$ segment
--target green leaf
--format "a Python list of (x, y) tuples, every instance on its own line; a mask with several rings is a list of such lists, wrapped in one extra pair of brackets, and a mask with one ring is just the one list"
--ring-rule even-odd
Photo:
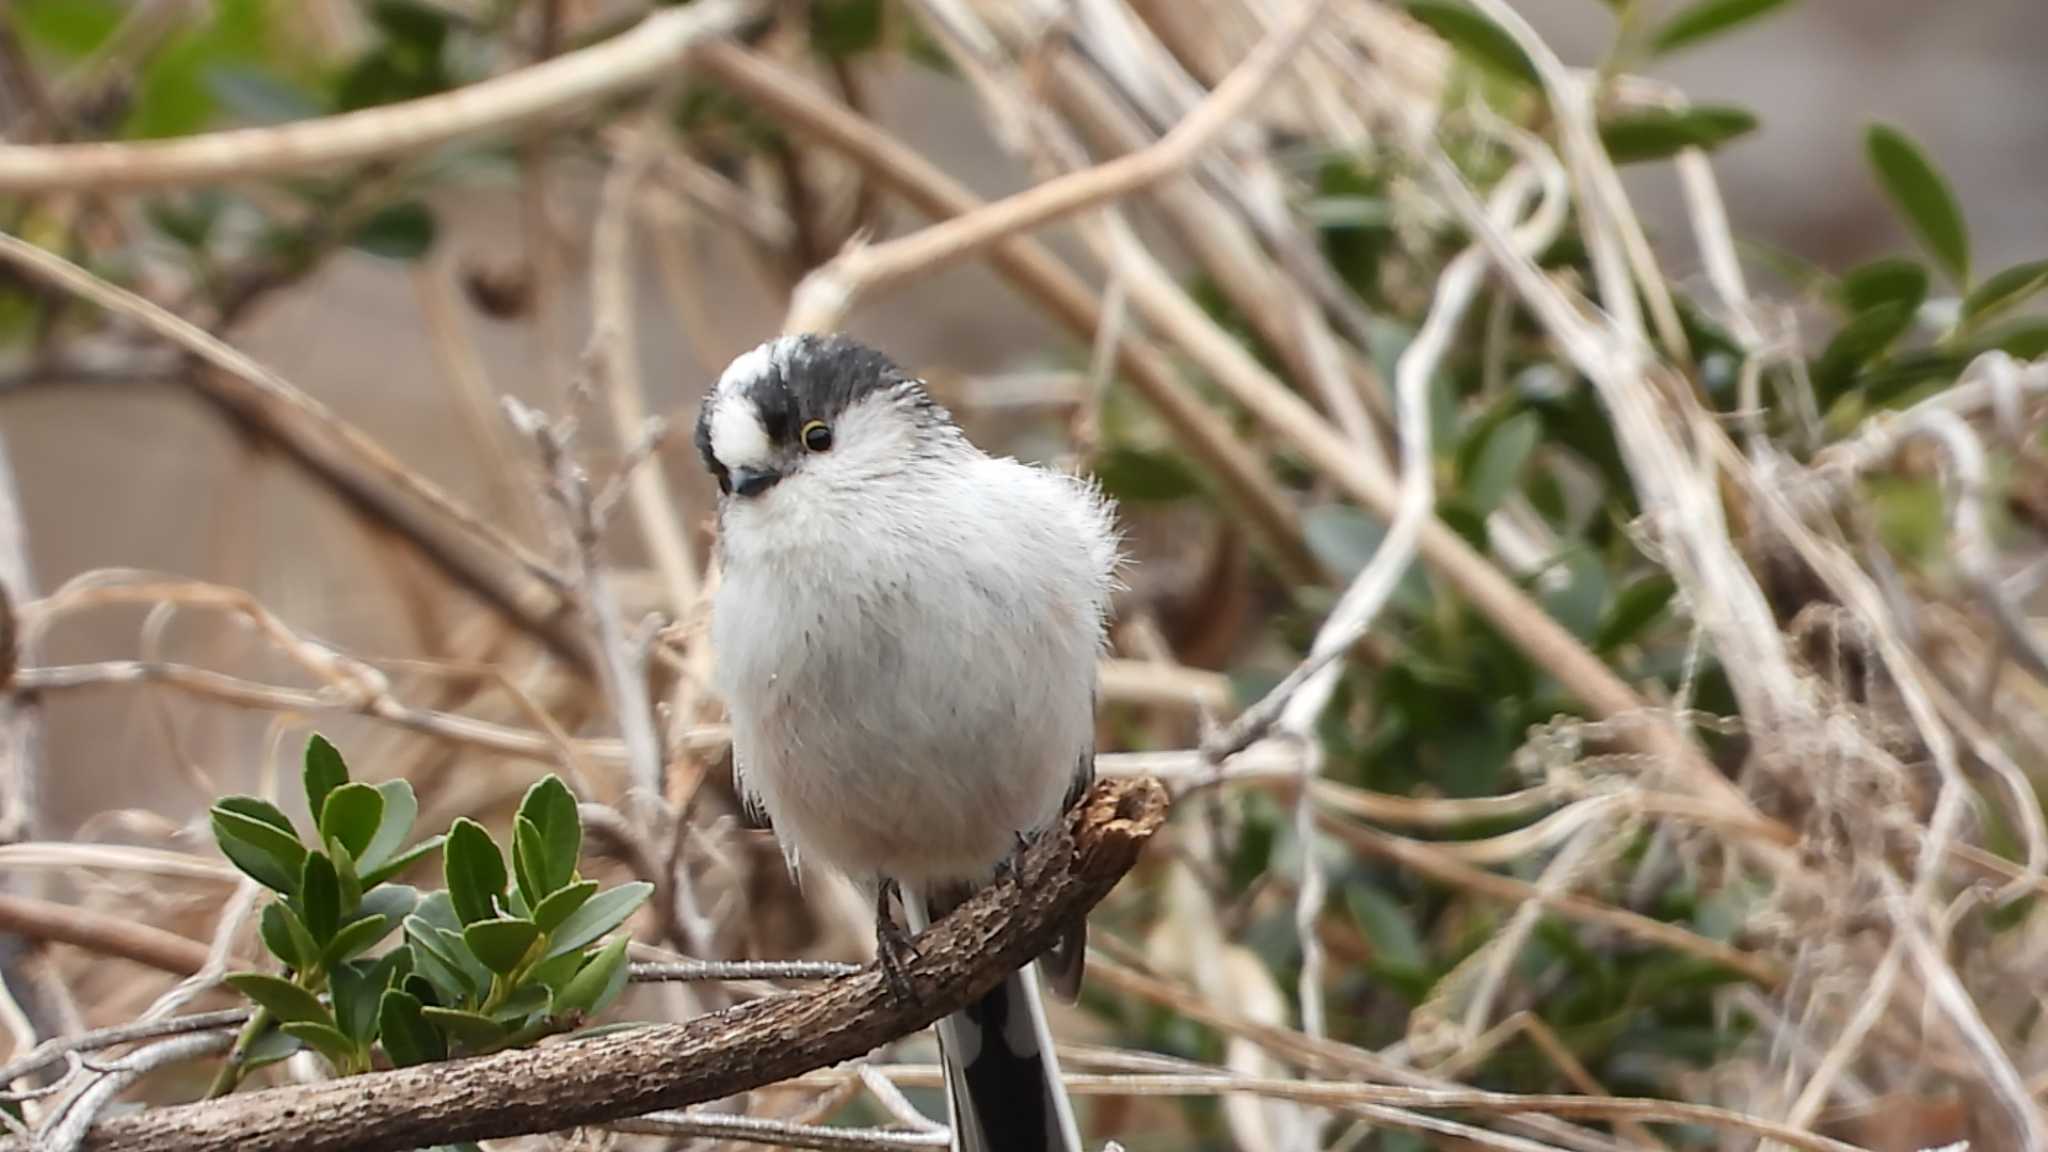
[(1488, 18), (1463, 4), (1444, 0), (1408, 0), (1407, 12), (1428, 27), (1462, 56), (1481, 69), (1533, 86), (1540, 86), (1540, 79), (1534, 67), (1510, 35)]
[(549, 893), (544, 878), (546, 851), (542, 835), (532, 821), (521, 815), (514, 818), (513, 871), (516, 883), (509, 897), (525, 907), (514, 910), (522, 916)]
[(349, 245), (369, 254), (391, 260), (408, 261), (418, 260), (430, 250), (437, 236), (437, 221), (425, 204), (417, 201), (407, 201), (389, 206), (373, 214), (358, 227), (349, 239)]
[(558, 1016), (577, 1014), (588, 1016), (601, 1011), (615, 999), (624, 986), (628, 972), (627, 955), (628, 937), (622, 935), (612, 940), (554, 995), (550, 1005), (550, 1014)]
[(1124, 445), (1110, 448), (1095, 459), (1092, 471), (1103, 491), (1120, 503), (1166, 503), (1197, 496), (1204, 490), (1201, 478), (1182, 457), (1168, 452), (1152, 451)]
[(534, 942), (541, 937), (541, 930), (533, 921), (511, 918), (498, 918), (470, 923), (463, 931), (463, 939), (472, 954), (495, 974), (502, 976), (512, 973), (526, 957)]
[(466, 965), (458, 960), (436, 927), (416, 915), (405, 920), (405, 935), (413, 950), (415, 972), (432, 984), (446, 1001), (455, 1002), (472, 998), (483, 991), (470, 976)]
[(1373, 946), (1373, 963), (1387, 971), (1417, 976), (1427, 973), (1429, 966), (1428, 952), (1407, 908), (1374, 885), (1362, 882), (1343, 885), (1345, 902), (1352, 916)]
[(324, 853), (309, 853), (306, 858), (300, 884), (300, 911), (306, 926), (312, 935), (323, 947), (332, 941), (341, 921), (342, 888), (333, 863)]
[(2018, 305), (2048, 286), (2048, 260), (2038, 260), (2011, 266), (1987, 278), (1970, 291), (1962, 305), (1962, 319), (1966, 322), (1979, 322)]
[(1838, 332), (1813, 366), (1812, 373), (1815, 386), (1824, 405), (1839, 396), (1851, 382), (1857, 370), (1883, 353), (1911, 324), (1917, 310), (1900, 302), (1880, 305), (1855, 317)]
[(1488, 428), (1474, 451), (1468, 475), (1464, 479), (1459, 494), (1475, 513), (1483, 516), (1493, 511), (1518, 482), (1530, 457), (1541, 438), (1542, 422), (1539, 414), (1524, 411)]
[(1759, 122), (1754, 114), (1742, 108), (1718, 105), (1698, 105), (1682, 109), (1650, 109), (1614, 114), (1599, 123), (1600, 136), (1612, 161), (1623, 164), (1666, 159), (1690, 147), (1708, 152), (1755, 130)]
[(1652, 38), (1652, 47), (1657, 54), (1668, 53), (1727, 32), (1743, 23), (1759, 18), (1784, 5), (1787, 0), (1700, 0), (1671, 18)]
[(266, 1031), (253, 1040), (244, 1051), (241, 1064), (245, 1070), (254, 1070), (288, 1058), (303, 1050), (305, 1046), (300, 1040), (280, 1031)]
[(388, 934), (400, 921), (392, 917), (379, 914), (356, 920), (340, 928), (325, 951), (324, 960), (329, 969), (366, 951)]
[(1927, 295), (1929, 279), (1926, 269), (1914, 260), (1900, 257), (1887, 257), (1875, 260), (1851, 270), (1842, 277), (1838, 290), (1844, 304), (1852, 316), (1887, 304), (1903, 304), (1911, 309), (1918, 309)]
[(353, 857), (348, 848), (337, 839), (329, 838), (326, 845), (328, 855), (335, 868), (339, 893), (339, 906), (340, 922), (344, 923), (355, 918), (358, 913), (363, 892), (363, 886), (354, 866)]
[(487, 1048), (502, 1043), (509, 1033), (501, 1024), (487, 1016), (475, 1012), (435, 1007), (422, 1007), (421, 1016), (445, 1035), (472, 1049)]
[(311, 992), (291, 981), (271, 974), (241, 971), (224, 976), (224, 982), (268, 1011), (281, 1022), (301, 1021), (331, 1024), (331, 1017), (326, 1006)]
[(544, 885), (538, 893), (528, 894), (535, 903), (566, 885), (574, 878), (581, 851), (582, 828), (575, 798), (563, 781), (550, 773), (530, 787), (523, 798), (517, 814), (531, 822), (540, 835), (545, 854), (535, 876)]
[(344, 759), (336, 748), (323, 736), (316, 733), (309, 738), (303, 758), (302, 776), (309, 812), (316, 816), (322, 812), (328, 793), (349, 782), (349, 774)]
[(652, 892), (652, 885), (645, 882), (632, 882), (606, 891), (591, 898), (567, 917), (551, 935), (547, 958), (579, 949), (617, 927), (643, 903)]
[(1910, 137), (1895, 127), (1880, 124), (1871, 126), (1866, 137), (1866, 151), (1880, 183), (1914, 233), (1958, 286), (1969, 284), (1970, 248), (1965, 220), (1947, 181)]
[(548, 1006), (551, 996), (550, 988), (540, 984), (522, 982), (521, 986), (494, 1009), (490, 1014), (493, 1019), (516, 1031), (525, 1025), (528, 1017)]
[(562, 922), (590, 899), (600, 887), (597, 881), (582, 881), (558, 890), (541, 902), (533, 912), (532, 918), (544, 932), (553, 932)]
[(208, 92), (215, 104), (239, 122), (254, 125), (269, 125), (316, 117), (324, 111), (324, 105), (301, 87), (261, 66), (225, 64), (209, 68), (203, 76)]
[(260, 917), (259, 932), (267, 948), (290, 968), (303, 971), (318, 963), (322, 951), (294, 910), (284, 901), (273, 901), (266, 905)]
[(319, 829), (323, 838), (336, 840), (347, 850), (352, 861), (360, 856), (376, 835), (383, 813), (383, 796), (376, 788), (360, 783), (348, 783), (332, 789), (327, 795), (319, 812)]
[(483, 826), (465, 817), (456, 819), (443, 848), (445, 882), (454, 908), (463, 924), (494, 918), (504, 894), (507, 878), (503, 856)]
[(296, 894), (306, 850), (287, 825), (282, 830), (269, 820), (249, 814), (248, 809), (258, 805), (270, 807), (252, 797), (229, 797), (216, 804), (209, 812), (211, 826), (220, 850), (238, 869), (272, 890), (288, 895)]
[(380, 1040), (395, 1066), (404, 1067), (447, 1059), (447, 1049), (441, 1033), (427, 1023), (423, 1015), (423, 1004), (419, 999), (400, 989), (387, 989), (382, 995), (378, 1010)]
[(535, 964), (524, 977), (524, 981), (546, 987), (551, 990), (558, 990), (579, 971), (585, 957), (580, 951), (570, 951)]
[(1623, 588), (1606, 610), (1594, 638), (1596, 651), (1607, 652), (1628, 642), (1662, 613), (1675, 594), (1676, 585), (1668, 573), (1654, 572), (1632, 582)]
[(374, 981), (369, 972), (345, 964), (334, 967), (329, 974), (330, 987), (337, 1029), (349, 1039), (352, 1045), (359, 1046), (373, 1039), (383, 985)]
[(2048, 354), (2048, 319), (2021, 319), (1998, 327), (1986, 333), (1973, 343), (1982, 348), (2000, 350), (2020, 360), (2033, 360)]
[(359, 1059), (358, 1047), (349, 1037), (330, 1025), (310, 1022), (294, 1022), (281, 1025), (280, 1030), (318, 1051), (339, 1069), (352, 1069)]
[[(412, 786), (405, 779), (395, 779), (375, 786), (382, 800), (382, 810), (375, 834), (356, 856), (358, 867), (370, 873), (389, 862), (399, 850), (410, 833), (417, 817), (418, 805)], [(365, 887), (375, 887), (366, 874)]]
[(364, 873), (362, 878), (365, 887), (374, 887), (383, 884), (391, 878), (401, 873), (418, 861), (442, 848), (446, 837), (437, 833)]
[(1596, 557), (1585, 551), (1573, 551), (1561, 556), (1556, 565), (1570, 575), (1564, 586), (1545, 591), (1541, 599), (1549, 613), (1581, 639), (1590, 639), (1597, 631), (1608, 592), (1606, 569)]
[(374, 915), (386, 915), (398, 923), (410, 915), (418, 905), (419, 897), (417, 890), (406, 885), (387, 885), (366, 892), (360, 902), (357, 915), (363, 917)]

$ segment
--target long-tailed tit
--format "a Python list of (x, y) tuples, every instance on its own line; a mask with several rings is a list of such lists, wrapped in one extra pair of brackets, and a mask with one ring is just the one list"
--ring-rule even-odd
[[(847, 338), (798, 336), (772, 341), (734, 360), (704, 401), (695, 442), (720, 488), (721, 580), (712, 610), (717, 686), (731, 715), (736, 774), (789, 855), (839, 870), (876, 893), (878, 948), (885, 965), (899, 965), (909, 938), (889, 914), (890, 891), (899, 889), (910, 930), (920, 930), (996, 877), (1019, 843), (1054, 824), (1092, 779), (1095, 680), (1118, 553), (1110, 506), (1089, 483), (979, 451), (920, 383), (881, 354)], [(1033, 969), (1068, 997), (1078, 988), (1083, 940), (1077, 924), (1059, 947), (938, 1027), (957, 1144), (965, 1152), (1079, 1152), (1077, 1128), (1060, 1079)]]

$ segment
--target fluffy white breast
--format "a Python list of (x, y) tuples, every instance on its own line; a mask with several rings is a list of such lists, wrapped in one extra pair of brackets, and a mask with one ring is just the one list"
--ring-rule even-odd
[(1022, 833), (1052, 820), (1093, 740), (1092, 696), (1116, 552), (1106, 507), (1092, 488), (1076, 480), (984, 455), (958, 440), (929, 456), (861, 449), (890, 438), (881, 412), (842, 417), (840, 443), (757, 500), (730, 502), (724, 516), (726, 568), (713, 611), (719, 687), (733, 714), (737, 760), (786, 847), (856, 875), (892, 875), (907, 882), (983, 876)]

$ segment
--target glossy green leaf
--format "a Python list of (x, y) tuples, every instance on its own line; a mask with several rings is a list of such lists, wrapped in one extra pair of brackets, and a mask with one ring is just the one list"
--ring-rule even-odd
[(344, 1070), (352, 1068), (358, 1060), (358, 1047), (349, 1037), (331, 1025), (311, 1022), (293, 1022), (281, 1025), (280, 1030), (319, 1052), (338, 1068)]
[(1986, 278), (1966, 295), (1962, 309), (1962, 318), (1967, 322), (1980, 322), (2021, 304), (2048, 287), (2048, 260), (2038, 260), (2015, 265)]
[(1429, 28), (1469, 62), (1490, 72), (1534, 87), (1541, 83), (1534, 67), (1510, 35), (1491, 20), (1466, 5), (1449, 0), (1409, 0), (1406, 6), (1409, 14)]
[(406, 1067), (447, 1059), (447, 1048), (440, 1032), (428, 1024), (423, 1015), (424, 1006), (418, 998), (401, 989), (388, 989), (382, 995), (379, 1006), (379, 1032), (382, 1046), (397, 1067)]
[(331, 1017), (326, 1006), (311, 992), (291, 981), (271, 974), (251, 972), (230, 973), (223, 978), (225, 983), (266, 1010), (280, 1022), (303, 1021), (331, 1024)]
[(1854, 268), (1842, 277), (1838, 290), (1844, 305), (1852, 316), (1883, 305), (1902, 304), (1911, 309), (1919, 308), (1928, 293), (1929, 277), (1924, 267), (1916, 261), (1900, 257), (1885, 257)]
[(551, 957), (579, 949), (614, 929), (636, 910), (652, 893), (652, 885), (645, 882), (632, 882), (595, 895), (568, 916), (550, 936), (550, 946), (546, 956)]
[(476, 996), (483, 991), (470, 976), (466, 965), (458, 961), (436, 928), (416, 915), (405, 920), (405, 936), (412, 948), (415, 973), (425, 979), (437, 989), (441, 1000), (450, 1003), (460, 1002)]
[(423, 858), (441, 849), (445, 842), (445, 836), (437, 834), (418, 843), (379, 865), (365, 871), (362, 878), (366, 887), (377, 886), (400, 874)]
[(334, 866), (338, 884), (340, 921), (345, 923), (357, 916), (363, 892), (363, 886), (354, 865), (352, 853), (338, 839), (330, 838), (326, 842), (327, 854)]
[(533, 921), (513, 918), (498, 918), (470, 923), (463, 931), (463, 939), (472, 954), (494, 973), (501, 976), (510, 974), (517, 969), (541, 934), (540, 928)]
[(375, 256), (398, 261), (417, 261), (430, 251), (437, 237), (438, 228), (435, 216), (425, 204), (417, 201), (407, 201), (380, 209), (363, 222), (348, 239), (352, 247)]
[(342, 902), (340, 883), (333, 862), (323, 853), (309, 853), (306, 857), (300, 883), (299, 910), (307, 929), (323, 948), (332, 941), (341, 922)]
[(374, 836), (356, 855), (358, 868), (364, 870), (366, 886), (374, 886), (367, 876), (397, 856), (416, 820), (418, 809), (417, 799), (409, 782), (403, 779), (394, 779), (375, 786), (382, 802), (380, 819)]
[(491, 1047), (503, 1042), (509, 1034), (505, 1027), (489, 1017), (470, 1011), (434, 1007), (422, 1007), (422, 1017), (448, 1037), (473, 1050)]
[(1762, 17), (1785, 5), (1788, 0), (1700, 0), (1675, 15), (1658, 30), (1651, 42), (1657, 53), (1669, 53), (1731, 31), (1742, 24)]
[(525, 1026), (531, 1016), (547, 1007), (552, 995), (550, 988), (540, 984), (522, 981), (521, 986), (497, 1006), (490, 1015), (510, 1030), (517, 1031)]
[(329, 974), (329, 987), (333, 1003), (335, 1027), (355, 1045), (362, 1045), (374, 1037), (383, 985), (374, 981), (368, 971), (344, 964), (334, 967)]
[(522, 979), (527, 982), (546, 987), (551, 990), (557, 990), (578, 972), (585, 958), (581, 951), (571, 951), (542, 961), (534, 965)]
[(544, 932), (552, 932), (569, 916), (576, 911), (597, 892), (599, 885), (597, 881), (582, 881), (558, 890), (547, 898), (533, 911), (532, 918)]
[(309, 738), (303, 757), (302, 778), (309, 811), (317, 816), (322, 810), (328, 794), (333, 790), (349, 782), (349, 774), (344, 759), (334, 745), (323, 736), (316, 733)]
[(1690, 148), (1711, 151), (1755, 130), (1759, 122), (1754, 114), (1742, 108), (1717, 105), (1698, 105), (1687, 108), (1666, 110), (1654, 109), (1618, 113), (1603, 119), (1597, 127), (1610, 158), (1618, 165), (1666, 159)]
[(213, 807), (209, 814), (212, 831), (223, 854), (240, 870), (268, 888), (287, 895), (296, 894), (299, 886), (298, 878), (307, 852), (297, 837), (263, 820), (229, 808), (230, 801), (254, 799), (230, 797)]
[(625, 984), (629, 967), (627, 960), (628, 937), (621, 935), (610, 941), (605, 948), (587, 962), (553, 997), (550, 1008), (552, 1014), (558, 1016), (578, 1015), (589, 1016), (601, 1011), (617, 997)]
[(2033, 318), (2013, 321), (1986, 332), (1972, 343), (1980, 348), (2000, 350), (2020, 360), (2033, 360), (2048, 354), (2048, 319)]
[(338, 841), (348, 852), (352, 861), (358, 858), (376, 835), (383, 813), (384, 798), (377, 789), (361, 783), (348, 783), (332, 789), (327, 795), (320, 810), (318, 826), (323, 837)]
[(324, 961), (330, 968), (364, 953), (379, 942), (401, 921), (387, 915), (373, 915), (350, 922), (338, 929), (324, 953)]
[(533, 898), (535, 902), (570, 883), (575, 874), (582, 847), (582, 828), (575, 797), (559, 777), (551, 773), (533, 784), (522, 799), (517, 815), (530, 821), (540, 834), (546, 854), (536, 877), (545, 886)]
[(266, 905), (260, 917), (259, 932), (267, 948), (290, 968), (303, 971), (319, 961), (322, 951), (294, 910), (284, 901), (273, 901)]
[(1676, 584), (1666, 572), (1655, 572), (1631, 582), (1620, 591), (1606, 610), (1594, 638), (1595, 650), (1606, 652), (1630, 641), (1661, 614), (1676, 594)]
[(1883, 188), (1911, 230), (1957, 285), (1969, 284), (1970, 246), (1966, 224), (1958, 203), (1948, 183), (1917, 144), (1900, 129), (1882, 124), (1870, 127), (1866, 139), (1867, 155)]
[(544, 875), (547, 851), (541, 833), (531, 820), (520, 814), (514, 818), (513, 872), (515, 883), (509, 895), (522, 906), (514, 911), (523, 916), (549, 894)]
[(445, 883), (454, 908), (463, 924), (494, 918), (505, 891), (507, 877), (503, 857), (486, 830), (478, 823), (465, 817), (456, 820), (443, 847)]
[(401, 921), (415, 910), (419, 902), (419, 893), (410, 886), (393, 884), (375, 888), (365, 893), (357, 911), (357, 916), (382, 915), (389, 916), (396, 922)]

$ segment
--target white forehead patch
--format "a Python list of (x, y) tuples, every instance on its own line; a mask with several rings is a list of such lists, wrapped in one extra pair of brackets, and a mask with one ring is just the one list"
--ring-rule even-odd
[(727, 468), (759, 467), (768, 464), (773, 453), (771, 442), (754, 406), (742, 394), (721, 387), (710, 415), (709, 427), (714, 457)]

